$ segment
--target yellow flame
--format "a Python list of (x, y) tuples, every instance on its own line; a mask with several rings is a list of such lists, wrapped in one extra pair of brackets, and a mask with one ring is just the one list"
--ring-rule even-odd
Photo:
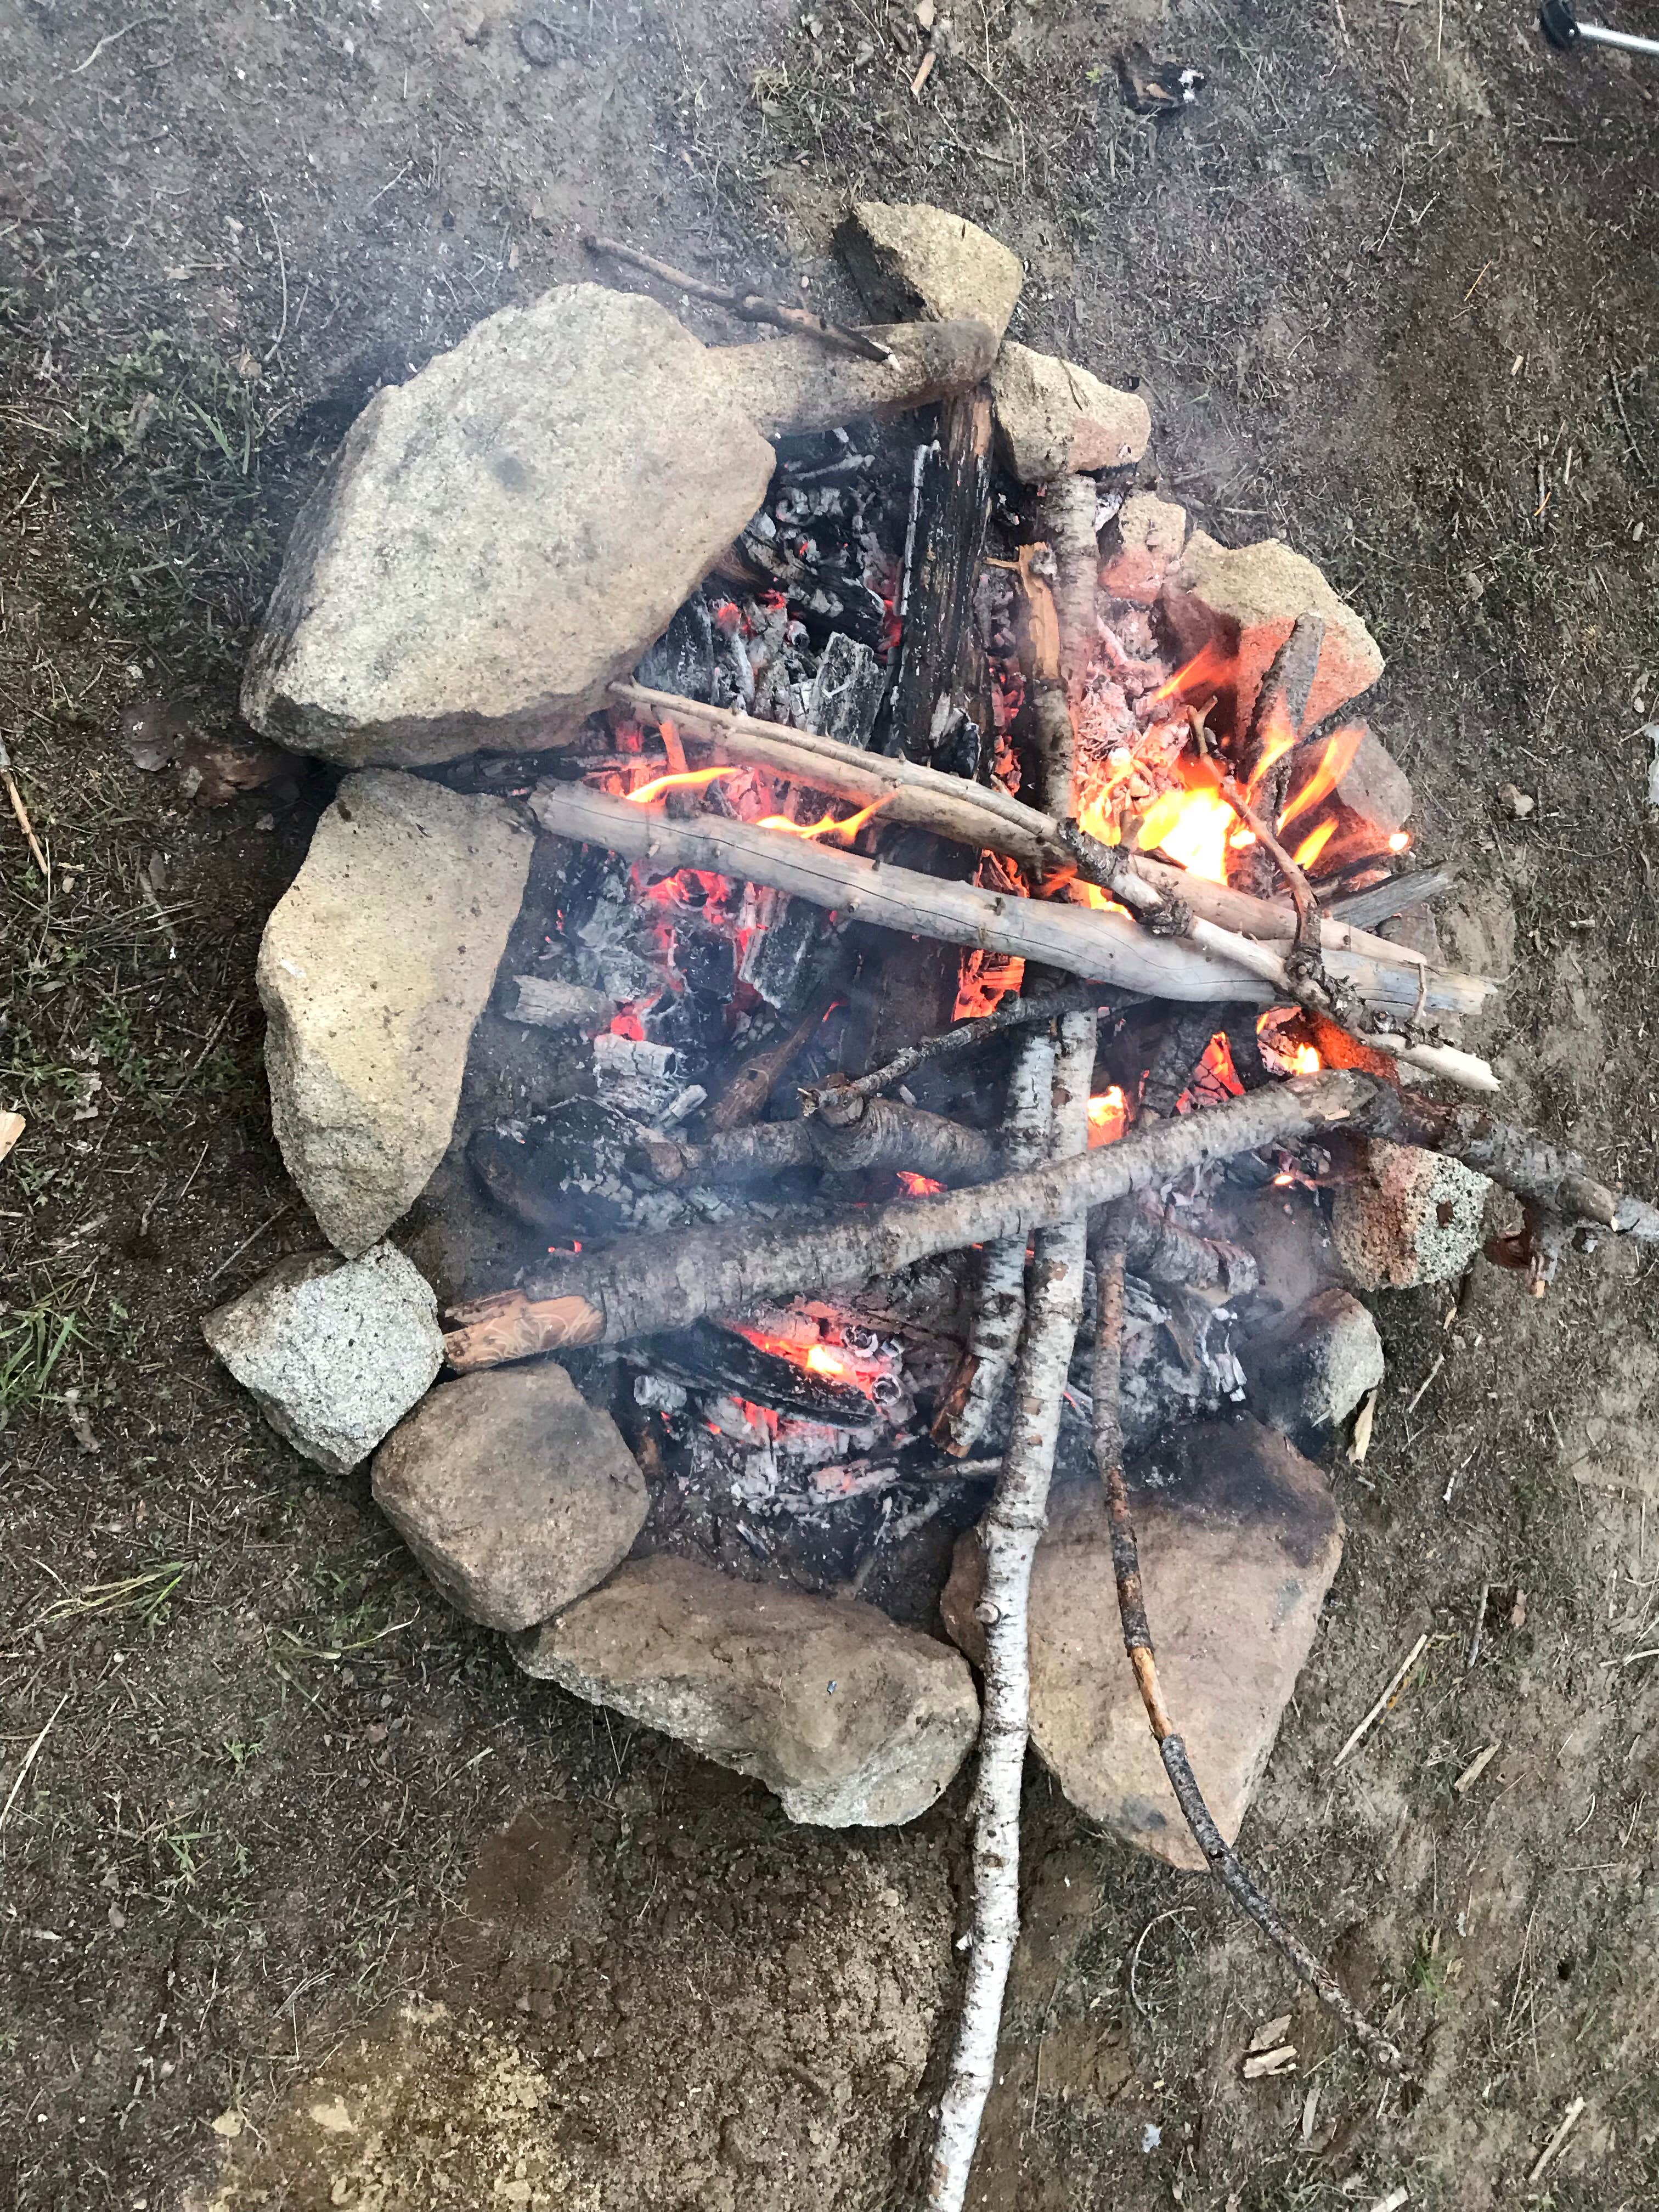
[(762, 818), (755, 826), (783, 831), (807, 839), (832, 836), (850, 837), (865, 825), (894, 794), (890, 793), (883, 795), (852, 816), (837, 821), (826, 813), (812, 824), (799, 824), (781, 815), (773, 815)]
[(1279, 817), (1279, 827), (1281, 830), (1294, 820), (1314, 808), (1334, 792), (1352, 763), (1364, 734), (1364, 725), (1346, 725), (1333, 734), (1316, 768)]
[(645, 805), (666, 791), (676, 788), (702, 787), (720, 779), (742, 774), (744, 770), (733, 765), (663, 775), (626, 794), (629, 803)]
[(1312, 867), (1334, 833), (1336, 824), (1334, 818), (1319, 824), (1299, 845), (1292, 855), (1294, 865), (1305, 871)]
[(1143, 819), (1138, 841), (1142, 852), (1161, 848), (1190, 872), (1216, 882), (1225, 881), (1225, 851), (1229, 834), (1237, 827), (1237, 817), (1214, 787), (1201, 786), (1165, 793), (1154, 803)]

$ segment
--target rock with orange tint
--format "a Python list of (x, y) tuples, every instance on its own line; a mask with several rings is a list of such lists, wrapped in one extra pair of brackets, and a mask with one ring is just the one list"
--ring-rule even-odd
[(1102, 588), (1112, 596), (1146, 607), (1157, 600), (1170, 568), (1179, 561), (1188, 532), (1187, 511), (1176, 503), (1163, 501), (1151, 492), (1137, 492), (1126, 500), (1117, 517), (1100, 577)]
[(1115, 390), (1072, 362), (1046, 356), (1010, 341), (1002, 344), (990, 377), (1000, 450), (1009, 469), (1021, 483), (1036, 484), (1067, 473), (1115, 468), (1139, 460), (1152, 431), (1149, 410), (1139, 397)]
[(1404, 828), (1414, 808), (1414, 796), (1408, 778), (1381, 740), (1363, 724), (1363, 735), (1351, 763), (1338, 781), (1334, 790), (1340, 801), (1355, 817), (1373, 842), (1380, 843)]
[(1384, 666), (1383, 656), (1360, 617), (1337, 595), (1316, 566), (1276, 538), (1235, 550), (1224, 547), (1203, 532), (1194, 532), (1164, 588), (1162, 603), (1184, 657), (1213, 646), (1231, 665), (1236, 728), (1245, 726), (1267, 671), (1301, 614), (1322, 616), (1328, 627), (1303, 726), (1310, 728), (1376, 683)]
[[(1212, 1814), (1226, 1839), (1233, 1841), (1268, 1760), (1280, 1722), (1316, 1633), (1322, 1606), (1341, 1558), (1342, 1525), (1326, 1478), (1276, 1432), (1243, 1417), (1182, 1425), (1131, 1485), (1142, 1574), (1164, 1692)], [(1182, 1869), (1205, 1864), (1172, 1797), (1123, 1649), (1103, 1492), (1094, 1482), (1056, 1488), (1034, 1563), (1030, 1612), (1032, 1742), (1073, 1804), (1126, 1841)], [(963, 1534), (941, 1606), (948, 1630), (970, 1658), (982, 1658), (984, 1633), (972, 1615), (984, 1578), (978, 1535)]]

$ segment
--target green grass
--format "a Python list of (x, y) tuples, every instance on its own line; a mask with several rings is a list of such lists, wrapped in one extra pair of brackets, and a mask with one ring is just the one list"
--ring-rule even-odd
[(46, 1404), (60, 1401), (52, 1387), (67, 1351), (83, 1338), (80, 1316), (63, 1309), (45, 1297), (27, 1308), (0, 1310), (0, 1429), (20, 1410), (37, 1410)]

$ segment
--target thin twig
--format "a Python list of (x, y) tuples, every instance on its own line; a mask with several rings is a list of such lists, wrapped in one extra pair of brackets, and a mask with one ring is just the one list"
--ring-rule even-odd
[(30, 852), (46, 886), (50, 890), (51, 878), (48, 863), (36, 836), (29, 814), (18, 786), (10, 757), (3, 740), (0, 738), (0, 778), (3, 779), (11, 808), (29, 847)]
[(68, 1692), (62, 1697), (24, 1755), (15, 1777), (4, 1805), (0, 1810), (0, 1830), (3, 1830), (25, 1781), (46, 1737), (68, 1700)]
[[(1030, 999), (1014, 1000), (986, 1015), (964, 1021), (902, 1050), (884, 1066), (832, 1088), (837, 1098), (873, 1097), (902, 1081), (920, 1066), (972, 1050), (994, 1036), (1012, 1029), (1042, 1026), (1065, 1013), (1102, 1008), (1106, 994), (1098, 985), (1085, 983)], [(833, 1086), (825, 1085), (801, 1093), (805, 1111), (814, 1111)], [(1143, 1002), (1141, 994), (1115, 990), (1110, 994), (1114, 1008)]]
[(874, 337), (830, 322), (811, 311), (773, 301), (758, 294), (711, 284), (613, 239), (584, 232), (583, 243), (591, 252), (622, 262), (678, 289), (722, 307), (739, 319), (811, 336), (869, 360), (885, 362), (894, 358), (890, 348)]
[(1184, 1746), (1164, 1703), (1145, 1602), (1135, 1534), (1121, 1464), (1121, 1406), (1123, 1262), (1121, 1242), (1109, 1226), (1103, 1246), (1097, 1247), (1097, 1324), (1094, 1384), (1095, 1442), (1097, 1467), (1106, 1493), (1117, 1595), (1125, 1644), (1150, 1726), (1178, 1806), (1212, 1870), (1244, 1913), (1267, 1936), (1297, 1974), (1384, 2072), (1400, 2071), (1404, 2062), (1395, 2045), (1358, 2012), (1329, 1972), (1283, 1919), (1274, 1905), (1256, 1885), (1217, 1826), (1200, 1792)]
[(1419, 1637), (1409, 1653), (1377, 1698), (1344, 1743), (1333, 1763), (1334, 1768), (1340, 1766), (1358, 1746), (1375, 1724), (1383, 1715), (1427, 1646), (1428, 1636), (1425, 1632)]

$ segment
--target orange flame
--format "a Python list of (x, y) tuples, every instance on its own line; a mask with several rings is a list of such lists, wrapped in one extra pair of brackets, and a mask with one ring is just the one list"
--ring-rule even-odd
[(1319, 825), (1304, 840), (1292, 854), (1293, 862), (1298, 868), (1307, 871), (1313, 866), (1334, 834), (1336, 824), (1334, 818), (1330, 818)]
[(669, 789), (704, 787), (718, 780), (738, 775), (744, 771), (732, 765), (662, 775), (626, 795), (629, 803), (644, 805)]
[(1212, 639), (1202, 647), (1198, 653), (1150, 696), (1156, 703), (1190, 691), (1215, 688), (1230, 681), (1235, 670), (1231, 659)]
[(1139, 849), (1146, 853), (1160, 847), (1190, 872), (1216, 882), (1225, 881), (1225, 852), (1229, 836), (1237, 826), (1237, 815), (1212, 786), (1206, 784), (1188, 789), (1168, 792), (1157, 800), (1143, 818), (1138, 841)]
[(1297, 732), (1289, 720), (1281, 696), (1275, 698), (1269, 712), (1261, 754), (1249, 778), (1249, 791), (1253, 794), (1271, 769), (1291, 750), (1297, 742)]
[(1311, 1044), (1303, 1043), (1294, 1048), (1291, 1073), (1297, 1075), (1310, 1075), (1320, 1073), (1323, 1065), (1320, 1053)]
[(852, 816), (838, 821), (825, 813), (817, 822), (809, 824), (796, 823), (784, 815), (772, 815), (762, 818), (754, 826), (785, 831), (806, 839), (814, 839), (823, 836), (850, 837), (864, 826), (894, 794), (889, 792)]
[(1088, 1103), (1089, 1144), (1091, 1148), (1116, 1142), (1124, 1133), (1128, 1121), (1125, 1094), (1120, 1086), (1113, 1085), (1104, 1093), (1091, 1097)]
[(919, 1197), (941, 1194), (946, 1187), (944, 1183), (914, 1171), (899, 1170), (896, 1177), (901, 1188), (907, 1195)]
[(1281, 830), (1303, 814), (1310, 811), (1334, 792), (1352, 765), (1364, 735), (1364, 726), (1359, 723), (1344, 726), (1333, 734), (1316, 768), (1279, 817), (1278, 827)]

